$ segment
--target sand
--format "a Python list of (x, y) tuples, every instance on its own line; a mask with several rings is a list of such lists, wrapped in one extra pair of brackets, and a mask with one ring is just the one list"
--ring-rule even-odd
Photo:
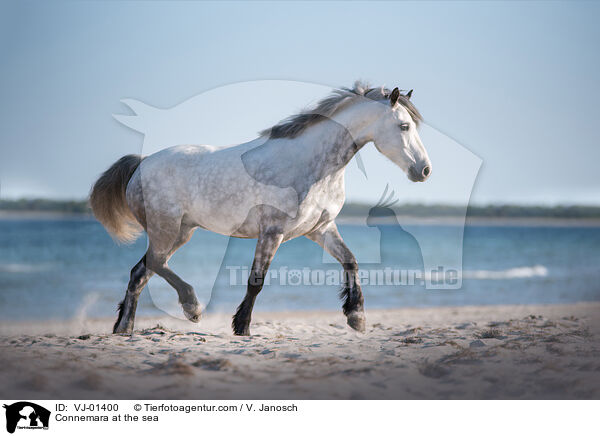
[(367, 333), (361, 334), (348, 329), (341, 313), (255, 313), (250, 337), (236, 337), (231, 334), (228, 315), (211, 315), (196, 324), (171, 318), (137, 319), (134, 336), (108, 335), (113, 320), (75, 320), (71, 322), (0, 323), (0, 384), (3, 398), (68, 399), (532, 399), (552, 398), (569, 399), (600, 398), (600, 302), (571, 305), (527, 306), (498, 306), (380, 310), (368, 311)]

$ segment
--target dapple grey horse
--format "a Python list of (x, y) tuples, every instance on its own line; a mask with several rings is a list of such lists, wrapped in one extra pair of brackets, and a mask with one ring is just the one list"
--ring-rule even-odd
[(348, 325), (358, 331), (365, 331), (365, 317), (357, 261), (340, 236), (334, 221), (345, 201), (344, 172), (350, 160), (366, 143), (373, 142), (376, 148), (404, 171), (411, 181), (424, 182), (431, 173), (431, 163), (417, 131), (421, 116), (410, 100), (412, 91), (404, 94), (397, 89), (373, 88), (358, 82), (352, 87), (337, 90), (310, 109), (293, 116), (260, 133), (260, 138), (232, 147), (194, 146), (179, 146), (168, 148), (146, 157), (131, 155), (122, 157), (98, 179), (92, 189), (90, 202), (94, 215), (118, 241), (133, 241), (143, 229), (147, 232), (149, 243), (147, 252), (132, 269), (125, 297), (120, 306), (113, 333), (129, 333), (133, 331), (135, 311), (140, 293), (155, 272), (177, 290), (184, 314), (193, 322), (199, 322), (201, 310), (193, 288), (168, 267), (168, 261), (175, 251), (187, 242), (198, 227), (225, 235), (242, 238), (257, 238), (256, 251), (248, 282), (247, 292), (231, 322), (235, 335), (249, 335), (252, 309), (270, 264), (281, 243), (303, 235), (317, 243), (343, 265), (345, 278), (341, 296)]

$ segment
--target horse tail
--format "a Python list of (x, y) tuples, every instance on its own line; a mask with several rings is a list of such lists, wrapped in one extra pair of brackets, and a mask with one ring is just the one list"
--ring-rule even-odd
[(138, 155), (126, 155), (120, 159), (102, 174), (95, 183), (90, 194), (90, 206), (95, 217), (117, 241), (127, 243), (133, 242), (143, 230), (127, 204), (126, 191), (129, 180), (142, 161), (142, 157)]

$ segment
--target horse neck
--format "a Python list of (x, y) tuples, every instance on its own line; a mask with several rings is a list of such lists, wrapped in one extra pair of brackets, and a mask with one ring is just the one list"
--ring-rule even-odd
[(352, 104), (329, 119), (314, 126), (306, 134), (306, 146), (313, 148), (313, 154), (319, 155), (331, 170), (342, 170), (362, 147), (372, 139), (368, 134), (368, 126), (374, 122), (376, 115), (373, 105), (365, 102), (360, 102)]

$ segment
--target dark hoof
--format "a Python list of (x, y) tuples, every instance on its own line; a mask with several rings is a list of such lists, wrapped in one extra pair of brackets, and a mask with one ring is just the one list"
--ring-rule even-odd
[(359, 332), (364, 333), (365, 331), (365, 317), (364, 312), (360, 312), (356, 311), (351, 313), (347, 315), (347, 323), (350, 327)]
[(233, 317), (231, 325), (234, 333), (234, 335), (241, 336), (250, 336), (250, 330), (249, 326), (251, 322), (247, 321), (241, 319), (243, 318), (236, 316)]
[(199, 322), (201, 317), (202, 311), (201, 307), (197, 304), (183, 304), (182, 306), (184, 314), (188, 320), (193, 321), (191, 322), (197, 323)]
[(113, 334), (122, 335), (132, 335), (133, 333), (133, 327), (123, 327), (115, 326), (113, 330)]
[(250, 332), (249, 328), (244, 328), (246, 329), (242, 329), (238, 330), (234, 329), (234, 335), (239, 336), (250, 336)]

